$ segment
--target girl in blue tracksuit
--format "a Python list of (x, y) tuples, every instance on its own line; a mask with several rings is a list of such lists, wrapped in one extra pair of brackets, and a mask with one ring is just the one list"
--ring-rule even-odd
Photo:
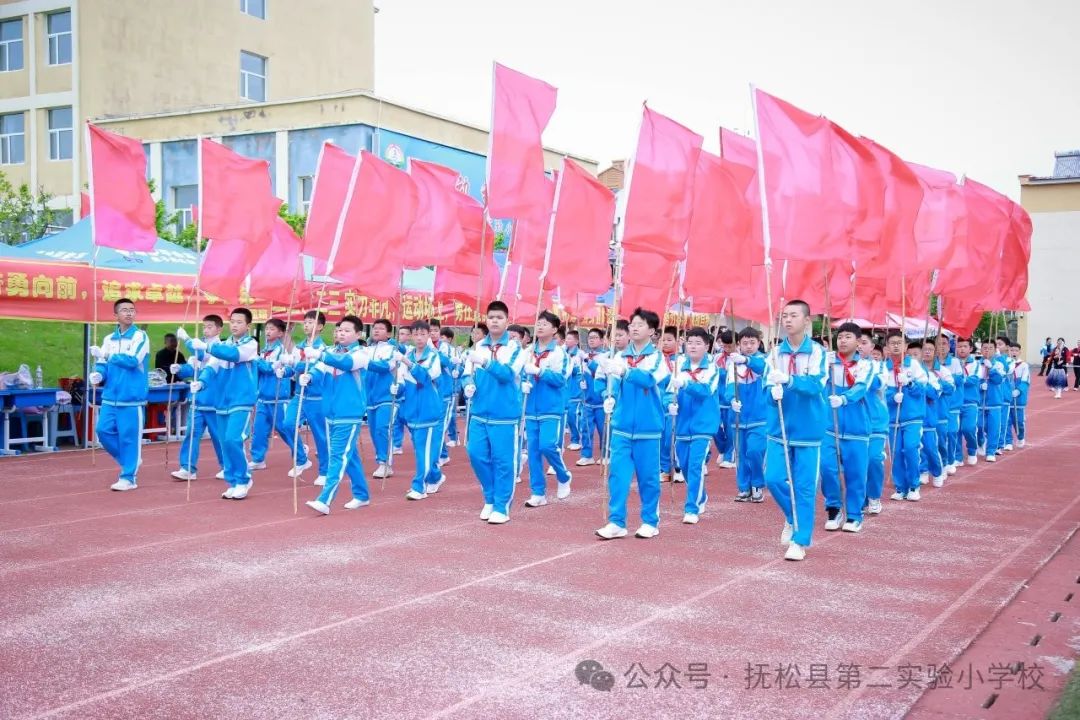
[(957, 384), (958, 393), (962, 387), (962, 401), (960, 419), (960, 434), (962, 441), (957, 450), (961, 461), (966, 456), (967, 465), (975, 465), (978, 460), (978, 426), (981, 403), (981, 360), (972, 354), (972, 341), (968, 338), (959, 338), (956, 343), (957, 360), (960, 371)]
[(1008, 431), (1005, 438), (1007, 444), (1012, 444), (1014, 434), (1017, 447), (1024, 447), (1026, 440), (1026, 408), (1028, 401), (1030, 382), (1030, 367), (1021, 357), (1022, 347), (1020, 343), (1012, 342), (1010, 349), (1013, 361), (1013, 367), (1011, 373), (1011, 379), (1013, 387), (1009, 410), (1010, 417)]
[(766, 443), (765, 431), (767, 408), (764, 382), (767, 371), (766, 356), (761, 350), (761, 335), (758, 330), (748, 327), (738, 333), (739, 342), (738, 351), (729, 355), (726, 375), (725, 399), (730, 406), (734, 417), (733, 430), (737, 438), (738, 460), (736, 467), (737, 491), (735, 502), (764, 502), (764, 463)]
[(359, 340), (363, 324), (359, 317), (348, 315), (338, 322), (335, 331), (335, 344), (333, 348), (306, 348), (303, 354), (309, 369), (297, 379), (303, 385), (319, 384), (323, 402), (323, 410), (328, 428), (328, 449), (330, 460), (325, 484), (318, 498), (305, 504), (323, 515), (330, 514), (330, 508), (344, 474), (349, 474), (353, 499), (344, 505), (345, 509), (353, 510), (370, 504), (369, 491), (357, 447), (362, 419), (366, 407), (364, 383), (362, 373), (370, 363), (370, 349), (360, 347)]
[(476, 345), (466, 361), (464, 373), (465, 396), (471, 401), (467, 447), (471, 465), (482, 489), (484, 502), (480, 515), (480, 519), (496, 525), (508, 522), (520, 460), (520, 424), (523, 402), (520, 384), (526, 354), (517, 342), (511, 339), (507, 332), (509, 308), (500, 301), (492, 301), (487, 308), (488, 335)]
[(394, 384), (394, 371), (402, 354), (390, 336), (393, 327), (387, 319), (378, 319), (370, 326), (373, 340), (371, 361), (364, 376), (367, 410), (367, 420), (375, 453), (376, 468), (372, 476), (382, 478), (391, 475), (391, 422), (396, 423), (396, 403), (390, 387)]
[(628, 326), (630, 345), (612, 358), (606, 358), (602, 366), (609, 383), (604, 411), (611, 416), (611, 434), (608, 517), (608, 524), (596, 532), (603, 540), (626, 536), (627, 500), (632, 479), (636, 476), (641, 503), (641, 525), (634, 535), (640, 538), (652, 538), (659, 534), (660, 472), (661, 437), (667, 412), (662, 398), (670, 375), (663, 357), (651, 342), (652, 335), (659, 329), (660, 319), (656, 313), (639, 308), (632, 313)]
[(443, 372), (441, 355), (430, 341), (430, 325), (423, 320), (412, 323), (410, 337), (414, 345), (403, 357), (401, 377), (395, 384), (400, 385), (402, 392), (400, 411), (412, 438), (416, 468), (411, 487), (405, 497), (410, 500), (421, 500), (438, 491), (444, 479), (438, 463), (445, 432), (445, 405), (440, 388)]
[(703, 327), (693, 327), (686, 333), (686, 356), (682, 358), (675, 374), (669, 381), (669, 387), (677, 394), (675, 435), (678, 464), (685, 476), (687, 487), (683, 523), (696, 524), (708, 500), (703, 474), (710, 444), (721, 422), (719, 396), (720, 372), (707, 354), (711, 338)]
[[(821, 470), (822, 488), (827, 516), (825, 529), (831, 531), (841, 529), (846, 532), (859, 532), (862, 527), (862, 515), (866, 492), (869, 446), (871, 427), (869, 406), (866, 398), (871, 380), (872, 367), (870, 361), (862, 358), (857, 351), (861, 328), (853, 323), (844, 323), (838, 329), (836, 335), (836, 354), (831, 356), (827, 368), (826, 399), (830, 407), (830, 416), (827, 422), (825, 443), (828, 447), (822, 447)], [(841, 464), (843, 469), (844, 487), (841, 493), (840, 474)]]
[[(788, 337), (768, 354), (766, 388), (772, 401), (768, 402), (766, 462), (765, 479), (770, 492), (783, 512), (786, 521), (780, 540), (789, 547), (785, 559), (796, 560), (805, 559), (805, 549), (811, 545), (819, 473), (821, 446), (826, 424), (827, 406), (822, 393), (826, 383), (826, 350), (808, 336), (810, 320), (809, 306), (804, 301), (794, 300), (785, 305), (780, 318)], [(779, 407), (782, 403), (784, 419), (782, 427)], [(785, 449), (782, 428), (786, 433), (787, 446)]]
[[(291, 400), (286, 411), (285, 424), (294, 429), (297, 427), (297, 413), (302, 413), (302, 419), (308, 426), (316, 451), (318, 462), (318, 474), (313, 483), (316, 487), (324, 485), (329, 465), (329, 456), (327, 444), (327, 432), (321, 390), (318, 384), (309, 384), (304, 391), (304, 401), (301, 408), (299, 391)], [(303, 360), (305, 348), (325, 349), (326, 345), (322, 335), (326, 320), (325, 314), (315, 310), (306, 312), (303, 323), (304, 337), (295, 347), (295, 352), (298, 362), (294, 367), (286, 371), (286, 376), (298, 377), (308, 371), (308, 363)]]
[(258, 354), (257, 342), (248, 334), (252, 317), (250, 310), (238, 307), (230, 315), (230, 337), (225, 341), (208, 345), (204, 340), (192, 339), (188, 342), (193, 351), (207, 351), (212, 358), (200, 374), (199, 384), (192, 392), (196, 392), (208, 383), (214, 383), (220, 388), (219, 416), (218, 421), (222, 444), (225, 479), (229, 486), (221, 496), (226, 499), (244, 499), (251, 488), (251, 477), (246, 457), (244, 444), (248, 436), (251, 416), (257, 401), (257, 373), (255, 364)]
[[(600, 356), (607, 352), (604, 343), (605, 330), (593, 328), (589, 331), (587, 341), (589, 349), (584, 355), (582, 371), (583, 393), (582, 447), (580, 457), (576, 464), (580, 466), (592, 465), (604, 457), (604, 417), (603, 407), (605, 383), (597, 378)], [(594, 451), (594, 436), (596, 445)]]
[[(218, 424), (217, 403), (221, 390), (211, 380), (200, 392), (191, 394), (191, 412), (188, 428), (181, 446), (179, 459), (180, 469), (170, 473), (174, 478), (185, 481), (196, 479), (201, 443), (204, 432), (208, 432), (220, 467), (224, 467)], [(169, 370), (176, 376), (184, 380), (194, 380), (209, 360), (209, 354), (205, 351), (193, 351), (186, 331), (181, 326), (177, 331), (177, 336), (189, 346), (188, 362)], [(203, 318), (203, 339), (210, 345), (218, 342), (223, 326), (223, 319), (214, 313)]]
[(892, 472), (895, 491), (891, 499), (919, 501), (921, 436), (926, 414), (925, 394), (929, 379), (918, 357), (921, 356), (921, 342), (909, 343), (905, 357), (903, 338), (899, 330), (890, 332), (887, 341), (887, 357), (885, 361), (885, 390), (891, 427), (890, 442), (893, 458)]
[(536, 326), (536, 339), (532, 346), (530, 356), (524, 367), (525, 379), (521, 387), (525, 397), (525, 426), (531, 496), (524, 504), (528, 507), (539, 507), (547, 504), (544, 460), (554, 470), (558, 484), (557, 497), (562, 500), (569, 495), (572, 478), (563, 461), (559, 446), (562, 434), (562, 422), (566, 409), (566, 387), (570, 377), (570, 357), (555, 341), (555, 333), (561, 325), (561, 320), (551, 312), (545, 311), (539, 314)]
[(881, 498), (884, 486), (885, 470), (885, 450), (889, 432), (889, 418), (885, 395), (884, 362), (874, 359), (873, 353), (876, 348), (884, 355), (884, 348), (875, 344), (871, 333), (863, 332), (860, 338), (859, 351), (860, 357), (870, 365), (870, 370), (866, 398), (870, 424), (870, 433), (868, 445), (866, 512), (870, 514), (878, 514), (882, 511)]
[[(295, 447), (294, 426), (286, 423), (286, 408), (291, 399), (291, 380), (286, 380), (286, 375), (291, 373), (296, 357), (284, 347), (285, 322), (274, 318), (265, 322), (267, 344), (254, 362), (258, 375), (258, 396), (250, 450), (251, 454), (250, 470), (264, 469), (271, 433), (276, 431), (290, 450), (290, 456), (295, 453), (297, 466), (294, 471), (297, 475), (311, 466), (302, 442)], [(291, 468), (289, 472), (291, 478), (294, 472)]]
[(102, 446), (120, 467), (119, 479), (109, 487), (115, 491), (125, 491), (137, 488), (137, 475), (141, 459), (142, 435), (145, 419), (145, 408), (148, 389), (148, 361), (149, 343), (146, 333), (134, 325), (136, 310), (132, 300), (121, 298), (113, 304), (118, 327), (98, 346), (91, 346), (90, 353), (95, 359), (94, 370), (89, 377), (90, 384), (104, 389), (100, 391), (100, 408), (95, 428), (98, 439)]

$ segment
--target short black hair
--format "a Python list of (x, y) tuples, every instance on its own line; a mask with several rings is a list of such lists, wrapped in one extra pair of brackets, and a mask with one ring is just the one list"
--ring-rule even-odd
[(616, 330), (621, 330), (628, 333), (629, 327), (629, 321), (624, 319), (619, 319), (616, 323)]
[(135, 305), (134, 301), (128, 298), (124, 297), (119, 299), (114, 302), (113, 309), (115, 315), (120, 305), (125, 304), (130, 304), (133, 306)]
[(762, 341), (762, 335), (760, 331), (755, 328), (749, 326), (744, 328), (738, 333), (738, 337), (740, 340), (746, 338), (753, 338), (759, 341)]
[(512, 324), (507, 327), (507, 331), (516, 333), (523, 336), (527, 333), (526, 329), (523, 325), (517, 324)]
[(410, 332), (411, 335), (411, 326), (407, 325), (400, 325), (402, 326), (398, 326), (397, 331), (399, 333), (402, 331)]
[(499, 300), (494, 300), (488, 304), (485, 311), (485, 315), (494, 312), (500, 312), (508, 317), (509, 317), (509, 310), (507, 305), (503, 302)]
[(1022, 346), (1020, 342), (1016, 341), (1014, 341), (1010, 346), (1018, 349), (1022, 349)]
[(875, 342), (873, 346), (873, 350), (876, 350), (881, 353), (884, 354), (884, 346), (879, 342)]
[(596, 333), (601, 340), (605, 339), (606, 335), (606, 329), (602, 328), (591, 328), (588, 332), (589, 335)]
[(169, 340), (170, 338), (176, 341), (177, 337), (174, 333), (166, 333), (164, 336), (164, 340)]
[(557, 330), (561, 329), (562, 322), (560, 318), (552, 312), (546, 310), (539, 313), (536, 321), (546, 320)]
[(902, 331), (898, 329), (892, 329), (887, 332), (886, 337), (886, 341), (887, 341), (895, 337), (900, 337), (907, 343), (907, 339)]
[(961, 343), (965, 343), (969, 345), (969, 346), (973, 346), (972, 338), (966, 337), (961, 337), (963, 336), (955, 338), (958, 346)]
[(455, 339), (455, 331), (451, 328), (447, 327), (440, 330), (440, 336), (448, 339), (452, 341)]
[(389, 335), (393, 331), (393, 327), (389, 320), (383, 318), (375, 320), (372, 324), (372, 328), (376, 325), (380, 325), (384, 327)]
[(637, 317), (641, 318), (653, 332), (658, 332), (661, 322), (659, 315), (653, 311), (638, 307), (630, 314), (630, 319)]
[(663, 332), (664, 335), (671, 335), (677, 337), (678, 335), (678, 328), (674, 325), (668, 325), (664, 327)]
[(340, 326), (346, 322), (352, 324), (355, 332), (360, 332), (363, 327), (363, 321), (355, 315), (347, 315), (337, 322), (337, 326)]
[(784, 307), (799, 306), (807, 317), (809, 317), (811, 313), (809, 304), (805, 301), (800, 299), (794, 299), (787, 302)]
[(719, 341), (723, 344), (731, 344), (734, 340), (734, 335), (730, 330), (724, 329), (718, 333), (718, 337)]
[(921, 350), (925, 342), (921, 340), (912, 340), (907, 343), (907, 350), (917, 349)]
[(441, 328), (441, 321), (437, 318), (429, 318), (428, 323), (430, 328)]
[(327, 320), (326, 316), (323, 312), (315, 310), (310, 310), (304, 314), (304, 319), (315, 319), (318, 326), (324, 326)]
[(686, 339), (693, 337), (699, 338), (705, 342), (707, 347), (710, 343), (711, 337), (707, 331), (702, 327), (696, 326), (689, 329), (685, 334)]
[(430, 323), (426, 321), (422, 320), (415, 320), (408, 328), (410, 332), (415, 331), (421, 331), (430, 332), (431, 328)]
[(559, 326), (561, 327), (556, 328), (556, 335), (565, 341), (566, 338), (566, 330), (564, 326)]
[(566, 336), (572, 336), (576, 339), (580, 339), (579, 331), (575, 329), (571, 329), (573, 330), (566, 331)]
[(237, 314), (240, 314), (244, 316), (247, 324), (250, 324), (252, 321), (252, 314), (250, 310), (244, 307), (240, 307), (232, 310), (230, 314), (230, 317)]
[(839, 334), (847, 332), (854, 334), (857, 339), (862, 335), (862, 330), (858, 324), (851, 322), (843, 322), (837, 329), (835, 335), (839, 337)]
[(204, 316), (202, 320), (204, 322), (209, 322), (213, 323), (219, 327), (223, 327), (224, 323), (222, 317), (216, 314), (209, 314)]
[(485, 336), (489, 334), (489, 329), (486, 323), (482, 322), (478, 322), (474, 327), (475, 329), (479, 329)]
[(276, 327), (279, 331), (284, 332), (286, 328), (285, 323), (281, 319), (275, 318), (271, 318), (265, 322), (265, 326), (272, 326)]

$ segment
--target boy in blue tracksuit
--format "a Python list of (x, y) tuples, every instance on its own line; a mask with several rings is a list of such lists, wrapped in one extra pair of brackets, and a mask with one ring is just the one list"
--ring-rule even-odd
[[(661, 439), (661, 450), (660, 479), (661, 483), (672, 481), (682, 482), (683, 478), (676, 463), (672, 453), (674, 446), (672, 441), (675, 430), (675, 417), (665, 413), (664, 420), (664, 427)], [(678, 371), (683, 359), (679, 354), (678, 339), (678, 329), (672, 325), (664, 328), (659, 347), (668, 371), (669, 379)], [(665, 385), (662, 389), (662, 402), (665, 409), (671, 404), (676, 402), (676, 393)]]
[(947, 415), (943, 438), (939, 438), (939, 445), (943, 448), (942, 452), (946, 473), (953, 476), (957, 471), (957, 466), (963, 463), (962, 451), (960, 444), (960, 420), (964, 399), (963, 370), (957, 358), (951, 353), (949, 340), (943, 335), (939, 335), (936, 341), (936, 351), (942, 382), (951, 383), (952, 389), (947, 396), (946, 409)]
[[(187, 430), (180, 451), (179, 462), (180, 468), (170, 474), (179, 481), (196, 480), (201, 442), (204, 432), (209, 433), (214, 451), (220, 467), (224, 466), (218, 426), (217, 403), (221, 390), (211, 382), (198, 393), (192, 393), (190, 398), (191, 412)], [(196, 352), (190, 349), (189, 336), (181, 326), (177, 331), (178, 338), (188, 344), (189, 354), (186, 364), (170, 366), (170, 373), (183, 380), (194, 380), (210, 358), (206, 351)], [(203, 317), (203, 340), (211, 345), (219, 341), (223, 325), (223, 319), (214, 313)]]
[(570, 376), (567, 382), (567, 394), (568, 398), (566, 420), (570, 433), (570, 443), (567, 448), (572, 451), (577, 451), (582, 449), (584, 430), (582, 419), (582, 412), (584, 397), (584, 391), (582, 387), (584, 354), (580, 347), (580, 338), (577, 330), (568, 330), (566, 334), (565, 342), (563, 348), (569, 359)]
[[(866, 399), (872, 377), (871, 362), (862, 358), (857, 351), (861, 328), (854, 323), (846, 322), (839, 327), (836, 334), (836, 352), (827, 359), (827, 382), (824, 390), (830, 411), (821, 458), (821, 482), (827, 517), (824, 527), (827, 531), (841, 530), (856, 533), (862, 529), (862, 515), (866, 492), (869, 446), (871, 427), (869, 405)], [(841, 492), (840, 473), (843, 468), (844, 487)]]
[[(827, 405), (822, 394), (827, 378), (825, 348), (811, 340), (809, 332), (811, 320), (809, 306), (802, 300), (793, 300), (785, 305), (780, 316), (787, 337), (768, 354), (766, 388), (772, 401), (767, 403), (766, 484), (786, 518), (780, 543), (788, 546), (785, 559), (800, 561), (811, 544), (819, 473), (821, 445), (824, 436)], [(779, 415), (782, 406), (783, 424)]]
[[(460, 375), (460, 364), (458, 358), (458, 351), (454, 344), (455, 335), (451, 328), (440, 328), (437, 348), (440, 357), (441, 373), (439, 379), (440, 395), (444, 404), (444, 436), (439, 461), (441, 465), (449, 461), (449, 448), (457, 445), (457, 428), (455, 403), (458, 379)], [(432, 323), (432, 333), (435, 327)]]
[(999, 452), (1012, 450), (1012, 446), (1008, 441), (1010, 416), (1013, 386), (1013, 361), (1010, 350), (1011, 342), (1007, 336), (999, 336), (996, 341), (997, 352), (994, 358), (999, 360), (1005, 369), (1005, 376), (1001, 388), (1002, 406), (999, 437)]
[(359, 317), (348, 315), (338, 322), (335, 331), (335, 345), (331, 348), (308, 347), (304, 350), (305, 372), (297, 377), (301, 386), (320, 385), (319, 393), (323, 399), (323, 412), (328, 431), (329, 466), (325, 484), (317, 499), (305, 503), (319, 514), (327, 515), (344, 475), (349, 474), (353, 499), (344, 505), (344, 509), (353, 510), (370, 505), (369, 492), (357, 446), (365, 406), (365, 386), (361, 373), (369, 365), (371, 354), (370, 349), (361, 347), (359, 341), (363, 325)]
[(641, 525), (634, 535), (647, 540), (659, 534), (660, 472), (661, 440), (665, 417), (670, 412), (662, 400), (669, 378), (666, 361), (650, 340), (661, 324), (659, 316), (654, 312), (637, 307), (632, 314), (628, 326), (630, 344), (625, 350), (605, 359), (602, 365), (608, 384), (604, 409), (611, 417), (611, 433), (608, 517), (608, 523), (595, 533), (604, 540), (626, 536), (627, 502), (632, 479), (636, 476), (641, 503)]
[(295, 453), (297, 466), (289, 470), (289, 477), (298, 476), (312, 466), (302, 442), (296, 445), (294, 435), (294, 426), (286, 422), (286, 408), (291, 400), (291, 379), (287, 379), (296, 363), (296, 356), (284, 347), (285, 323), (279, 319), (273, 318), (265, 323), (266, 344), (254, 363), (258, 374), (258, 396), (250, 449), (251, 459), (248, 466), (251, 471), (265, 469), (265, 461), (271, 434), (276, 431), (290, 450), (290, 456)]
[(1030, 382), (1030, 367), (1021, 357), (1022, 345), (1014, 341), (1010, 346), (1010, 351), (1013, 362), (1011, 374), (1012, 388), (1009, 410), (1010, 416), (1008, 430), (1005, 439), (1007, 444), (1012, 445), (1014, 435), (1017, 448), (1024, 448), (1026, 440), (1026, 408), (1028, 401)]
[(766, 372), (766, 356), (761, 350), (761, 332), (748, 326), (738, 333), (738, 351), (729, 355), (725, 381), (724, 398), (730, 406), (734, 419), (733, 426), (739, 461), (736, 466), (737, 492), (735, 502), (760, 503), (764, 501), (764, 464), (766, 441), (765, 430), (767, 405), (764, 384)]
[[(403, 444), (406, 426), (404, 419), (395, 411), (393, 422), (392, 441), (393, 450), (392, 451), (394, 455), (403, 455)], [(406, 352), (412, 347), (410, 326), (399, 326), (397, 333), (397, 337), (396, 341), (392, 341), (395, 346), (398, 353), (398, 358)]]
[[(721, 468), (730, 469), (736, 467), (733, 454), (735, 449), (732, 412), (729, 404), (730, 400), (722, 393), (719, 399), (721, 410), (721, 424), (714, 439), (718, 453), (717, 465)], [(735, 338), (731, 330), (722, 330), (718, 336), (715, 343), (719, 346), (715, 356), (715, 364), (720, 374), (721, 388), (725, 388), (727, 384), (726, 374), (730, 356), (735, 352)]]
[(410, 338), (414, 346), (401, 358), (401, 369), (395, 384), (400, 385), (402, 392), (400, 412), (412, 437), (416, 468), (411, 487), (405, 498), (410, 500), (422, 500), (438, 491), (445, 479), (438, 465), (445, 432), (445, 403), (440, 389), (443, 375), (442, 356), (431, 342), (430, 325), (424, 321), (415, 321), (411, 327)]
[(707, 354), (711, 338), (703, 327), (693, 327), (686, 334), (686, 352), (669, 383), (670, 390), (677, 394), (676, 411), (675, 436), (678, 465), (685, 474), (687, 489), (683, 520), (684, 524), (696, 524), (708, 500), (703, 474), (709, 448), (720, 422), (720, 372)]
[(996, 355), (996, 347), (993, 342), (985, 341), (980, 348), (982, 359), (980, 374), (982, 397), (982, 411), (980, 415), (980, 435), (984, 441), (986, 462), (994, 462), (1001, 445), (1000, 419), (1004, 404), (1003, 389), (1007, 373), (1004, 358)]
[(892, 473), (895, 492), (891, 499), (917, 501), (921, 498), (919, 487), (921, 440), (926, 411), (925, 395), (929, 379), (919, 359), (922, 353), (921, 342), (913, 342), (907, 345), (907, 352), (905, 356), (904, 337), (898, 329), (889, 333), (886, 343), (887, 356), (885, 360), (885, 387), (891, 431), (890, 444), (893, 458)]
[(566, 387), (571, 376), (569, 355), (556, 343), (555, 335), (562, 321), (550, 311), (540, 312), (535, 328), (536, 337), (524, 368), (525, 378), (521, 386), (525, 399), (525, 430), (528, 447), (528, 461), (531, 495), (524, 505), (533, 508), (547, 505), (544, 461), (554, 470), (557, 481), (557, 499), (564, 499), (570, 495), (572, 476), (564, 464), (559, 447), (566, 407)]
[[(329, 457), (326, 425), (320, 386), (310, 383), (304, 390), (304, 401), (301, 409), (299, 391), (290, 401), (286, 410), (285, 423), (290, 428), (297, 428), (297, 413), (300, 412), (309, 429), (316, 451), (318, 463), (318, 474), (313, 483), (316, 486), (324, 486), (329, 465)], [(326, 320), (325, 313), (313, 310), (305, 314), (303, 324), (304, 335), (301, 341), (295, 345), (295, 355), (298, 361), (294, 367), (286, 370), (285, 375), (296, 377), (307, 372), (307, 364), (303, 357), (304, 350), (309, 347), (320, 349), (326, 348), (326, 344), (322, 337)]]
[(927, 484), (932, 478), (934, 487), (942, 487), (945, 479), (944, 460), (939, 448), (940, 444), (939, 430), (942, 424), (947, 422), (947, 402), (947, 396), (952, 392), (951, 377), (949, 386), (943, 386), (941, 382), (940, 368), (936, 361), (936, 348), (931, 340), (923, 340), (920, 358), (928, 377), (925, 397), (926, 405), (922, 438), (922, 448), (920, 460), (920, 484)]
[(188, 343), (194, 352), (207, 351), (212, 358), (200, 374), (199, 385), (191, 390), (195, 393), (209, 382), (220, 388), (219, 423), (225, 478), (229, 486), (221, 496), (226, 499), (244, 499), (250, 491), (251, 481), (244, 445), (249, 433), (250, 419), (257, 401), (258, 383), (255, 362), (258, 356), (257, 342), (249, 335), (252, 314), (247, 308), (235, 308), (230, 315), (230, 336), (227, 340), (209, 345), (204, 341), (192, 338)]
[(94, 371), (89, 374), (90, 384), (102, 388), (99, 398), (100, 408), (95, 429), (101, 445), (120, 467), (119, 479), (109, 489), (116, 491), (136, 490), (138, 469), (141, 462), (142, 432), (145, 421), (145, 408), (148, 389), (148, 364), (149, 343), (146, 333), (134, 325), (136, 309), (131, 299), (121, 298), (114, 303), (114, 312), (117, 322), (116, 330), (103, 340), (101, 346), (91, 346), (90, 353), (95, 359)]
[(367, 410), (367, 421), (375, 453), (376, 468), (373, 473), (374, 478), (384, 478), (392, 475), (391, 462), (391, 422), (396, 423), (396, 401), (391, 391), (394, 379), (394, 372), (402, 354), (397, 345), (391, 338), (392, 326), (388, 319), (377, 319), (371, 326), (372, 343), (371, 349), (371, 360), (364, 375)]
[(889, 432), (889, 418), (885, 395), (884, 362), (875, 358), (875, 350), (884, 356), (884, 348), (876, 344), (871, 333), (863, 330), (860, 337), (859, 348), (860, 357), (870, 365), (870, 373), (865, 401), (867, 405), (870, 424), (870, 434), (868, 444), (866, 512), (870, 514), (878, 514), (882, 511), (881, 497), (884, 489), (885, 469), (885, 450)]
[[(587, 466), (595, 464), (598, 459), (603, 459), (604, 425), (604, 415), (603, 411), (604, 389), (603, 383), (598, 384), (596, 375), (598, 370), (600, 356), (608, 351), (604, 348), (605, 329), (593, 328), (588, 331), (587, 340), (588, 350), (583, 354), (581, 381), (583, 396), (583, 413), (581, 437), (581, 454), (576, 463), (577, 466)], [(594, 458), (594, 441), (596, 449)]]
[(471, 465), (481, 486), (484, 498), (480, 519), (496, 525), (508, 522), (520, 460), (520, 427), (523, 399), (520, 384), (527, 353), (507, 333), (509, 310), (503, 301), (492, 301), (487, 308), (488, 334), (474, 348), (467, 358), (464, 371), (464, 396), (471, 401), (467, 447)]
[(960, 420), (960, 441), (957, 448), (957, 458), (963, 463), (965, 455), (967, 465), (975, 465), (978, 460), (978, 421), (981, 404), (981, 360), (972, 354), (973, 345), (971, 338), (959, 338), (956, 343), (956, 357), (960, 375), (956, 378), (958, 391), (962, 388), (962, 397)]

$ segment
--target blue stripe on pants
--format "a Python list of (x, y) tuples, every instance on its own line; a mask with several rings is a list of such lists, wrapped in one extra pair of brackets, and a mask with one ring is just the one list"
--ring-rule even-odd
[(442, 444), (441, 440), (443, 428), (441, 424), (420, 428), (409, 427), (413, 445), (416, 468), (412, 482), (411, 488), (420, 493), (425, 493), (427, 484), (436, 484), (441, 474), (438, 465), (438, 461)]
[(375, 453), (376, 464), (387, 464), (389, 460), (390, 426), (390, 420), (393, 409), (392, 405), (383, 405), (376, 408), (368, 408), (367, 415), (367, 421)]
[(676, 452), (679, 464), (685, 476), (687, 493), (683, 512), (698, 515), (703, 511), (708, 499), (703, 473), (703, 469), (706, 462), (711, 438), (705, 437), (676, 438)]
[(344, 475), (348, 474), (351, 484), (352, 495), (356, 500), (367, 501), (370, 497), (362, 464), (357, 447), (360, 430), (360, 420), (352, 422), (327, 423), (329, 440), (329, 469), (323, 489), (319, 496), (318, 500), (328, 505), (333, 501)]

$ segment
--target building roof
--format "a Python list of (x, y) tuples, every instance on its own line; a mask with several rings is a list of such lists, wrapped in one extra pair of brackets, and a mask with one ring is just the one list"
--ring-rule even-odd
[(1055, 152), (1055, 164), (1052, 176), (1042, 176), (1020, 175), (1022, 185), (1050, 184), (1073, 183), (1080, 183), (1080, 149)]

